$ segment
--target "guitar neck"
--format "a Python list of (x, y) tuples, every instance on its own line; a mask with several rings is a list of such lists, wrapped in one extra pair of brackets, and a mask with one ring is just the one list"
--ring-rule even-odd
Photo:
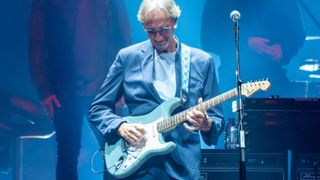
[(178, 125), (186, 121), (186, 116), (188, 111), (192, 111), (194, 109), (198, 110), (205, 111), (210, 108), (228, 100), (236, 96), (237, 95), (237, 91), (235, 87), (234, 89), (228, 91), (222, 94), (208, 100), (204, 102), (193, 107), (183, 111), (175, 115), (165, 119), (157, 123), (157, 128), (159, 133), (167, 132), (173, 129)]

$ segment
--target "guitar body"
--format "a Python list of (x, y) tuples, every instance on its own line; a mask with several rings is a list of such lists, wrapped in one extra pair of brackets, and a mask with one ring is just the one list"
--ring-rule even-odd
[(154, 156), (162, 155), (170, 153), (176, 147), (175, 143), (171, 142), (164, 142), (163, 134), (158, 132), (157, 127), (157, 123), (165, 118), (170, 117), (172, 112), (182, 104), (179, 98), (173, 98), (173, 99), (166, 101), (159, 106), (150, 113), (146, 115), (140, 116), (130, 116), (122, 118), (130, 124), (139, 124), (143, 125), (146, 131), (145, 138), (146, 136), (146, 142), (144, 146), (139, 148), (133, 147), (126, 143), (122, 138), (114, 144), (110, 145), (106, 143), (105, 146), (105, 160), (107, 169), (110, 174), (117, 178), (124, 178), (129, 176), (137, 170), (149, 159)]

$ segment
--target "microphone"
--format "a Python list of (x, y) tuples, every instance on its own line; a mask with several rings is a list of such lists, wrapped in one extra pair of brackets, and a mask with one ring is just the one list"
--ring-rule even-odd
[(239, 20), (241, 16), (239, 11), (235, 10), (233, 10), (230, 14), (230, 19), (234, 22), (240, 21)]

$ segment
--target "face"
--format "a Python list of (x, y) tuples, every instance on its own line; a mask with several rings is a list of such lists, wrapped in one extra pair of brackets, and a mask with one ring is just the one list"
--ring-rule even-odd
[(175, 50), (175, 41), (173, 35), (174, 28), (175, 24), (175, 21), (170, 18), (168, 13), (164, 10), (160, 9), (161, 10), (153, 10), (149, 12), (146, 18), (146, 21), (144, 25), (144, 28), (154, 48), (159, 52), (171, 52)]

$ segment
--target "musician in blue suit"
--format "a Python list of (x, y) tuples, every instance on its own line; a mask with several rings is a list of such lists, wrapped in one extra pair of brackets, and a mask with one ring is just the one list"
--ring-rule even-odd
[[(131, 124), (115, 113), (115, 103), (123, 96), (128, 108), (129, 116), (147, 115), (165, 101), (174, 97), (179, 97), (183, 103), (176, 111), (187, 109), (214, 97), (218, 94), (218, 87), (213, 59), (204, 51), (184, 45), (174, 34), (174, 30), (181, 11), (173, 0), (143, 0), (138, 13), (138, 18), (146, 32), (149, 39), (145, 41), (120, 50), (100, 90), (91, 106), (89, 114), (91, 123), (99, 130), (107, 143), (112, 143), (122, 138), (132, 146), (141, 147), (146, 141), (146, 127), (142, 124)], [(193, 109), (187, 113), (186, 122), (176, 127), (165, 135), (165, 141), (172, 141), (176, 144), (176, 148), (168, 154), (154, 157), (149, 160), (127, 179), (200, 179), (200, 136), (209, 145), (215, 144), (224, 127), (224, 120), (220, 108), (214, 107), (206, 111)]]

